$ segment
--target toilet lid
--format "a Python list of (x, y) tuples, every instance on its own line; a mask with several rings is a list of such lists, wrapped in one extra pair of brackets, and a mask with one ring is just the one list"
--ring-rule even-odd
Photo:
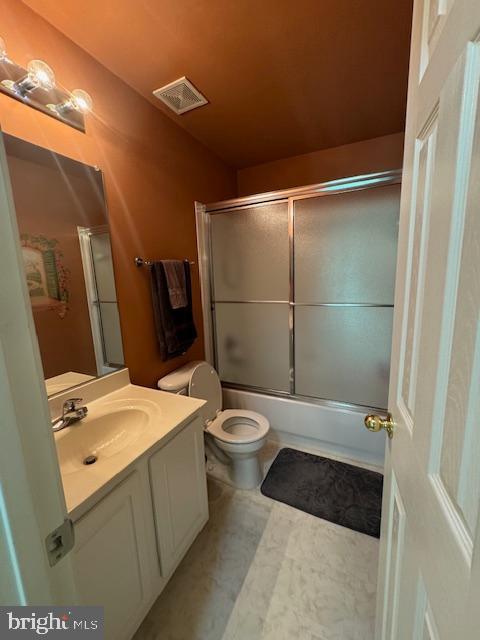
[(195, 398), (206, 400), (207, 403), (201, 408), (200, 412), (205, 422), (214, 419), (222, 407), (222, 390), (218, 376), (214, 368), (206, 362), (202, 362), (197, 365), (190, 377), (188, 395)]

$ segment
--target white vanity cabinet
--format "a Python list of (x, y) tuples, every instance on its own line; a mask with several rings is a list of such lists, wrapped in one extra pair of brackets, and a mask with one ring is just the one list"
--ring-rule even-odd
[(157, 541), (162, 576), (167, 577), (175, 568), (199, 532), (208, 520), (208, 505), (205, 468), (203, 424), (197, 416), (171, 441), (150, 457), (149, 468)]
[(137, 627), (139, 613), (149, 606), (151, 595), (150, 559), (149, 548), (151, 544), (147, 529), (148, 525), (144, 488), (138, 471), (134, 471), (75, 523), (75, 542), (73, 558), (77, 589), (81, 604), (104, 606), (106, 639), (113, 640), (130, 637)]
[(172, 439), (149, 450), (133, 464), (127, 476), (125, 471), (110, 491), (74, 523), (75, 537), (73, 560), (79, 604), (99, 605), (104, 607), (106, 640), (129, 640), (166, 584), (170, 576), (208, 519), (208, 507), (202, 421), (194, 416)]

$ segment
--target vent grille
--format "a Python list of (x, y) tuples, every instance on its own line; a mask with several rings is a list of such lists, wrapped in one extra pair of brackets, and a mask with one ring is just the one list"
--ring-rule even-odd
[(162, 101), (177, 114), (181, 114), (206, 104), (209, 102), (193, 85), (185, 76), (179, 79), (154, 91), (153, 94)]

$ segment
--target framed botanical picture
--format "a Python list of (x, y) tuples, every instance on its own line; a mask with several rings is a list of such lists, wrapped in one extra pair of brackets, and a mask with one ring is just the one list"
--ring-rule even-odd
[(58, 248), (58, 240), (47, 238), (43, 236), (34, 236), (27, 234), (22, 234), (21, 239), (23, 260), (29, 294), (33, 308), (39, 310), (56, 310), (61, 317), (65, 316), (68, 306), (69, 293), (67, 287), (69, 274), (62, 261), (63, 255)]

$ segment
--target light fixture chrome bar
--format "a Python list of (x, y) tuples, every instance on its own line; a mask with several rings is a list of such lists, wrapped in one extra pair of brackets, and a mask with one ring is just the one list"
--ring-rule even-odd
[(0, 92), (18, 101), (66, 124), (80, 131), (85, 133), (85, 114), (92, 109), (92, 101), (89, 95), (82, 90), (67, 91), (56, 82), (53, 70), (44, 62), (40, 60), (31, 60), (26, 68), (9, 58), (6, 51), (5, 42), (0, 37)]

